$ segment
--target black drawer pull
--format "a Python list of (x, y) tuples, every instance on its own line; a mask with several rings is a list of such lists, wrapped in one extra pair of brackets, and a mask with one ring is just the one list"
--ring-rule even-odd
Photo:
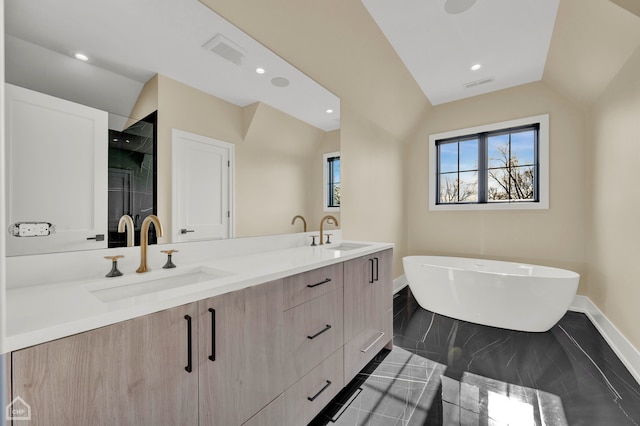
[(187, 356), (188, 360), (187, 365), (185, 369), (188, 373), (192, 373), (192, 318), (188, 315), (183, 316), (187, 321)]
[(311, 288), (322, 285), (332, 281), (330, 278), (328, 278), (318, 283), (314, 284), (308, 284), (307, 287), (310, 288)]
[(374, 283), (374, 262), (373, 258), (368, 259), (368, 261), (369, 263), (370, 261), (370, 278), (369, 283)]
[(332, 384), (331, 381), (327, 380), (326, 379), (326, 384), (320, 389), (318, 393), (317, 393), (312, 397), (308, 397), (307, 399), (312, 402), (321, 394)]
[(215, 309), (211, 308), (207, 309), (211, 314), (211, 325), (212, 335), (211, 333), (212, 344), (211, 355), (207, 358), (211, 361), (216, 361), (216, 314)]
[(379, 279), (379, 259), (378, 257), (374, 257), (375, 265), (375, 276), (374, 281), (378, 281)]
[(306, 336), (309, 337), (307, 338), (312, 340), (313, 339), (324, 333), (330, 329), (331, 329), (332, 326), (327, 324), (325, 328), (320, 331), (312, 336)]

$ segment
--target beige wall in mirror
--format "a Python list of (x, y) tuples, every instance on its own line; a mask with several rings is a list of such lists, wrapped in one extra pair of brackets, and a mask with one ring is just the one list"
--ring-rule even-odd
[(263, 103), (256, 103), (242, 108), (165, 76), (157, 75), (145, 85), (133, 111), (136, 117), (158, 109), (158, 215), (166, 226), (164, 238), (160, 242), (169, 242), (166, 236), (171, 235), (171, 174), (167, 171), (171, 170), (171, 129), (178, 129), (235, 144), (236, 171), (235, 182), (235, 233), (236, 237), (302, 232), (301, 223), (291, 224), (291, 219), (297, 214), (303, 215), (307, 221), (309, 231), (317, 230), (323, 213), (322, 203), (323, 153), (340, 150), (340, 130), (326, 132), (307, 124)]
[[(68, 54), (24, 40), (12, 34), (8, 25), (6, 47), (7, 67), (6, 82), (12, 84), (108, 112), (110, 126), (113, 121), (125, 127), (157, 110), (157, 214), (164, 228), (164, 237), (158, 239), (159, 244), (172, 242), (172, 218), (171, 131), (176, 129), (230, 143), (235, 145), (233, 223), (233, 236), (241, 237), (303, 232), (302, 222), (298, 221), (292, 225), (292, 218), (301, 214), (306, 220), (309, 231), (319, 229), (323, 212), (323, 154), (340, 150), (339, 118), (334, 120), (333, 130), (323, 130), (270, 105), (260, 100), (241, 107), (220, 97), (182, 82), (180, 78), (159, 73), (152, 77), (136, 78), (109, 70), (109, 61), (82, 63)], [(297, 70), (291, 68), (292, 85), (310, 84), (337, 99)], [(236, 78), (243, 73), (234, 68), (235, 76), (228, 72), (210, 78)], [(281, 97), (293, 96), (292, 90), (283, 90)], [(313, 106), (318, 99), (307, 98), (308, 103)], [(14, 1), (11, 8), (23, 7)], [(51, 249), (37, 252), (54, 252), (59, 250)], [(334, 225), (326, 224), (324, 228), (333, 229)], [(339, 212), (331, 212), (340, 220)], [(271, 52), (267, 54), (282, 61)], [(300, 81), (297, 72), (306, 82)], [(19, 34), (23, 30), (12, 29)]]

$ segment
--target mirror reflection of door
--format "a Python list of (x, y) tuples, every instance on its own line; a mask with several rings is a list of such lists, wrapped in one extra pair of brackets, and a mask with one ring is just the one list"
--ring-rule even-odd
[[(118, 130), (118, 123), (111, 123), (109, 131), (109, 168), (108, 191), (108, 247), (126, 247), (127, 233), (118, 233), (118, 223), (123, 214), (127, 214), (133, 219), (135, 230), (134, 235), (135, 244), (140, 245), (140, 228), (143, 220), (150, 214), (156, 214), (157, 210), (156, 172), (157, 168), (156, 145), (156, 121), (157, 116), (156, 112), (130, 125), (128, 120), (123, 130)], [(151, 226), (149, 238), (149, 244), (155, 244), (157, 240), (155, 229)]]
[(173, 193), (172, 208), (172, 242), (181, 242), (214, 239), (225, 239), (233, 237), (233, 213), (231, 208), (233, 196), (234, 145), (229, 143), (199, 135), (173, 129), (172, 134), (172, 167)]
[(20, 255), (105, 248), (107, 168), (105, 138), (107, 134), (108, 116), (106, 112), (6, 83), (5, 92), (6, 146), (6, 163), (2, 165), (6, 180), (6, 211), (7, 225), (21, 224), (53, 224), (55, 232), (44, 235), (24, 235), (12, 236), (7, 239), (7, 255)]

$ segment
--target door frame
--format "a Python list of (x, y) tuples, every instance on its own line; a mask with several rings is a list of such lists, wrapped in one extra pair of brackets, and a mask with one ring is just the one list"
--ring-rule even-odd
[(171, 159), (172, 169), (171, 204), (172, 220), (171, 233), (171, 242), (175, 242), (173, 236), (177, 236), (178, 229), (180, 225), (177, 223), (178, 211), (178, 206), (172, 201), (175, 199), (174, 192), (178, 185), (176, 171), (178, 167), (177, 158), (175, 154), (176, 148), (176, 143), (179, 138), (190, 139), (202, 143), (207, 144), (228, 150), (229, 154), (228, 197), (228, 203), (230, 212), (229, 219), (229, 238), (235, 238), (235, 212), (236, 208), (235, 203), (235, 145), (231, 143), (205, 136), (189, 132), (174, 128), (172, 128), (171, 147)]

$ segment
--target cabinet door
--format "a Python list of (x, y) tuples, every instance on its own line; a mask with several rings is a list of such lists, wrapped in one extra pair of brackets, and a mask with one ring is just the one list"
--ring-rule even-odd
[(351, 340), (369, 325), (375, 322), (378, 316), (385, 314), (392, 306), (392, 250), (387, 250), (345, 262), (344, 267), (344, 316), (345, 322), (344, 326), (345, 342)]
[(191, 334), (196, 335), (196, 304), (190, 304), (17, 351), (12, 353), (12, 399), (20, 396), (31, 408), (31, 424), (51, 426), (86, 425), (154, 425), (167, 424), (196, 425), (198, 420), (197, 391), (197, 366), (192, 361), (192, 371), (187, 373), (188, 357), (188, 322), (185, 316), (192, 317)]
[(282, 279), (198, 302), (199, 316), (199, 327), (201, 334), (199, 354), (200, 380), (200, 425), (239, 425), (249, 419), (283, 392), (283, 343)]
[(199, 373), (199, 403), (200, 425), (240, 425), (240, 411), (242, 404), (240, 391), (241, 377), (241, 361), (240, 357), (243, 335), (244, 291), (235, 291), (198, 302), (199, 320), (198, 328), (200, 332), (198, 353)]

